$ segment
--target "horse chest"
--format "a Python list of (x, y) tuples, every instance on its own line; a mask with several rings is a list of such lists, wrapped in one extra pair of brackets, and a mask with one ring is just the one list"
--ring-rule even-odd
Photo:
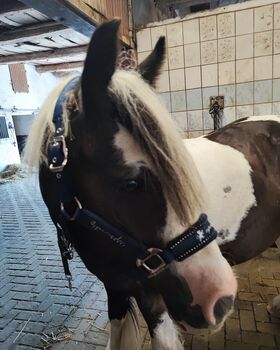
[(218, 230), (219, 236), (217, 239), (219, 245), (235, 240), (243, 219), (245, 218), (252, 207), (257, 205), (251, 175), (251, 169), (249, 164), (242, 153), (228, 146), (222, 145), (204, 138), (193, 139), (185, 140), (185, 146), (192, 156), (205, 187), (208, 196), (208, 200), (205, 209), (211, 223)]

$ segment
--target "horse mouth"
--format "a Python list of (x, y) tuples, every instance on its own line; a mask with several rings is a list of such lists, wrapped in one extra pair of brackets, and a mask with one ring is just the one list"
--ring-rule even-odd
[(177, 324), (182, 331), (188, 333), (188, 334), (199, 335), (206, 335), (213, 334), (219, 331), (220, 331), (224, 324), (224, 319), (223, 321), (219, 323), (220, 324), (213, 326), (214, 325), (210, 325), (206, 328), (195, 328), (188, 324), (187, 322), (183, 321), (178, 321)]

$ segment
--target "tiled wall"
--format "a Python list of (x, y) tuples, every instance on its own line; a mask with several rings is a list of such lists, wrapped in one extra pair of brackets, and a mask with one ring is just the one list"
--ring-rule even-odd
[(180, 130), (185, 132), (185, 136), (197, 136), (210, 131), (213, 127), (213, 122), (208, 112), (209, 97), (215, 95), (225, 95), (224, 125), (241, 117), (252, 115), (280, 114), (280, 1), (262, 0), (256, 0), (196, 14), (181, 18), (156, 23), (137, 33), (138, 58), (140, 62), (150, 53), (159, 36), (163, 35), (167, 37), (168, 54), (164, 69), (159, 81), (158, 90), (177, 123)]

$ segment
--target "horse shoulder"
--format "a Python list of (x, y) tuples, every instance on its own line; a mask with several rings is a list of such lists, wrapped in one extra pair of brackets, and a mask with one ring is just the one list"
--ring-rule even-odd
[(219, 244), (223, 244), (227, 242), (235, 240), (243, 219), (245, 218), (252, 207), (257, 205), (251, 175), (252, 170), (248, 161), (244, 156), (244, 154), (230, 146), (212, 141), (204, 137), (184, 140), (185, 145), (192, 157), (206, 189), (208, 193), (208, 200), (205, 211), (208, 216), (211, 223), (217, 230), (219, 234), (217, 239)]

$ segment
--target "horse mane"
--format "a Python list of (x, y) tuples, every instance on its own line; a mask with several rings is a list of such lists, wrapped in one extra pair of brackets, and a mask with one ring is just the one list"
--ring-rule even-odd
[(205, 192), (199, 175), (195, 165), (184, 144), (180, 135), (176, 129), (175, 124), (165, 106), (164, 106), (155, 90), (143, 80), (139, 73), (135, 71), (128, 71), (118, 70), (113, 75), (109, 89), (112, 95), (116, 97), (120, 106), (125, 108), (129, 114), (130, 122), (130, 131), (135, 139), (143, 149), (146, 155), (150, 158), (153, 169), (158, 177), (167, 199), (182, 224), (189, 224), (198, 218), (196, 216), (205, 204)]
[[(23, 158), (23, 162), (28, 168), (29, 172), (37, 172), (41, 163), (47, 162), (46, 151), (47, 153), (46, 146), (48, 138), (51, 132), (54, 132), (54, 126), (52, 122), (53, 115), (56, 103), (62, 91), (69, 81), (76, 77), (72, 75), (61, 80), (50, 94), (46, 100), (43, 104), (31, 127), (27, 141), (24, 149)], [(65, 135), (68, 136), (70, 132), (68, 117), (65, 107), (63, 113), (63, 117), (65, 129)]]
[[(168, 112), (153, 88), (145, 82), (138, 72), (132, 71), (116, 70), (109, 86), (109, 93), (117, 100), (118, 104), (125, 108), (129, 114), (132, 135), (150, 159), (155, 173), (158, 177), (166, 197), (172, 208), (182, 224), (190, 224), (197, 219), (197, 213), (200, 212), (205, 203), (205, 191), (195, 165), (184, 144)], [(56, 102), (63, 89), (73, 77), (73, 75), (61, 81), (48, 97), (41, 109), (31, 128), (24, 152), (24, 162), (33, 170), (38, 171), (40, 164), (47, 161), (46, 152), (46, 144), (49, 136), (54, 129), (52, 118)], [(70, 125), (67, 111), (64, 107), (63, 116), (66, 136), (71, 135)]]

